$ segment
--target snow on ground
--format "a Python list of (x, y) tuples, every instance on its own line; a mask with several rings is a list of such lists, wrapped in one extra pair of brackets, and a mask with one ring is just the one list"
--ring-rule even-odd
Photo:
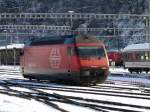
[(150, 100), (143, 99), (145, 100), (141, 99), (137, 99), (124, 97), (109, 96), (105, 95), (96, 95), (90, 94), (80, 93), (68, 92), (70, 93), (62, 91), (48, 90), (44, 90), (45, 92), (52, 93), (57, 93), (63, 95), (69, 96), (73, 96), (85, 98), (90, 99), (100, 100), (109, 101), (119, 102), (127, 104), (139, 105), (144, 106), (150, 106)]
[[(108, 80), (125, 81), (135, 82), (139, 82), (145, 84), (150, 84), (150, 79), (149, 74), (147, 74), (144, 72), (143, 72), (140, 74), (132, 73), (132, 74), (127, 70), (129, 69), (119, 68), (110, 68), (110, 73), (111, 73), (113, 74), (109, 76), (108, 79)], [(119, 75), (122, 74), (122, 76), (117, 76), (118, 73)], [(136, 77), (130, 78), (133, 76), (138, 76)], [(113, 75), (114, 74), (116, 75)], [(128, 77), (129, 76), (131, 77)]]
[[(50, 107), (42, 103), (38, 102), (34, 100), (29, 100), (21, 98), (0, 94), (0, 112), (60, 112), (52, 107)], [(103, 95), (97, 95), (81, 93), (67, 92), (51, 90), (42, 90), (49, 93), (56, 93), (64, 95), (75, 96), (84, 98), (100, 100), (109, 101), (113, 101), (123, 103), (129, 104), (128, 103), (136, 105), (146, 106), (150, 106), (150, 100), (143, 99), (127, 98), (111, 96)], [(56, 104), (60, 107), (67, 110), (71, 112), (83, 112), (83, 111), (88, 112), (92, 112), (94, 111), (88, 108), (77, 106), (69, 104), (66, 104), (58, 102), (53, 102)], [(139, 81), (145, 83), (149, 83), (150, 85), (150, 81), (147, 79), (134, 78), (122, 77), (112, 76), (110, 75), (108, 79), (109, 80), (113, 80), (134, 81)], [(113, 73), (118, 73), (131, 74), (126, 70), (125, 70), (122, 68), (110, 68), (110, 72)], [(7, 69), (11, 70), (15, 69), (18, 70), (21, 68), (18, 66), (13, 67), (11, 66), (0, 66), (0, 69)], [(21, 91), (29, 91), (27, 90), (22, 88), (14, 87), (13, 88), (13, 89)], [(49, 86), (54, 86), (54, 84), (49, 84)], [(69, 87), (70, 86), (65, 86), (65, 87)], [(145, 112), (148, 112), (146, 109)], [(75, 88), (77, 87), (75, 86), (73, 87)], [(58, 87), (60, 86), (59, 84)], [(82, 87), (85, 88), (87, 87)], [(14, 78), (16, 78), (15, 76)], [(129, 106), (128, 108), (130, 108)], [(57, 85), (56, 86), (57, 88)], [(71, 86), (72, 87), (74, 86)]]
[[(60, 112), (60, 111), (53, 108), (42, 103), (38, 102), (34, 100), (28, 100), (24, 99), (11, 96), (0, 94), (0, 112)], [(61, 103), (57, 102), (59, 103), (54, 103), (60, 106), (58, 107), (60, 107), (71, 112), (92, 112), (94, 111), (88, 108), (77, 106), (72, 105), (68, 104)]]
[(91, 109), (84, 107), (77, 106), (69, 104), (59, 103), (61, 102), (56, 102), (54, 103), (60, 106), (60, 107), (71, 112), (96, 112)]
[(112, 76), (108, 77), (109, 80), (122, 81), (136, 82), (137, 82), (147, 85), (145, 84), (150, 84), (150, 79), (143, 79), (139, 78), (135, 78), (121, 77)]
[[(72, 96), (73, 96), (85, 98), (90, 99), (100, 100), (107, 101), (117, 102), (121, 103), (130, 104), (142, 106), (150, 106), (150, 100), (137, 99), (133, 98), (121, 97), (112, 96), (102, 95), (96, 95), (90, 94), (78, 93), (68, 92), (70, 93), (66, 92), (58, 91), (52, 90), (54, 91), (49, 90), (51, 91), (47, 90), (43, 90), (46, 92), (51, 93), (57, 93), (59, 94), (69, 96), (67, 95)], [(145, 110), (145, 112), (150, 112), (150, 111)], [(125, 107), (129, 109), (131, 107)], [(138, 109), (137, 109), (137, 111), (142, 111)]]
[[(10, 96), (2, 94), (0, 94), (0, 112), (61, 112), (57, 110), (56, 110), (52, 107), (46, 105), (42, 103), (38, 102), (34, 100), (28, 100), (21, 98)], [(71, 112), (83, 112), (83, 111), (88, 112), (92, 112), (94, 111), (88, 108), (77, 106), (69, 104), (66, 104), (58, 102), (56, 103), (55, 101), (55, 104), (57, 104), (62, 108), (67, 110)], [(17, 76), (9, 75), (2, 73), (1, 75), (0, 73), (1, 80), (0, 80), (3, 84), (3, 81), (2, 80), (11, 79), (12, 77), (17, 79), (19, 78), (20, 80), (21, 73), (20, 75), (18, 74)], [(18, 66), (0, 66), (0, 69), (11, 70), (18, 70), (16, 71), (20, 70), (20, 67)], [(12, 89), (20, 91), (24, 91), (31, 92), (30, 90), (23, 88), (15, 87), (11, 87)], [(53, 86), (56, 84), (49, 84), (47, 85)], [(0, 89), (2, 89), (4, 88), (0, 86)], [(39, 84), (34, 84), (37, 85)], [(42, 85), (41, 83), (40, 85)], [(44, 83), (43, 85), (45, 85)]]
[(1, 64), (0, 69), (13, 70), (20, 70), (20, 66), (13, 66), (9, 65), (11, 66), (7, 65), (9, 66), (3, 65), (2, 66)]
[(140, 73), (142, 74), (132, 73), (132, 74), (127, 70), (129, 69), (124, 69), (123, 67), (119, 67), (113, 68), (115, 67), (110, 67), (109, 71), (110, 69), (110, 73), (115, 73), (120, 74), (118, 73), (123, 74), (124, 74), (128, 75), (126, 74), (131, 75), (149, 75), (144, 72)]
[(55, 108), (50, 108), (46, 105), (45, 105), (34, 100), (28, 100), (24, 99), (11, 96), (0, 94), (0, 112), (60, 112), (60, 111), (53, 109)]
[(110, 67), (110, 72), (113, 73), (129, 73), (128, 69), (125, 69), (121, 67), (120, 68), (116, 68)]
[[(61, 112), (53, 108), (42, 103), (38, 102), (34, 100), (28, 100), (24, 99), (11, 96), (0, 94), (0, 112)], [(88, 108), (77, 106), (72, 105), (70, 104), (66, 104), (58, 102), (59, 103), (54, 103), (56, 104), (60, 105), (58, 106), (60, 107), (71, 112), (92, 112), (94, 111)]]

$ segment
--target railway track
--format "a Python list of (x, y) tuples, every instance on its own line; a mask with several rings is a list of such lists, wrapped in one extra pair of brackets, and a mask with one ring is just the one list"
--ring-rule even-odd
[(116, 77), (116, 76), (130, 78), (139, 78), (148, 79), (149, 78), (148, 74), (141, 74), (143, 75), (139, 74), (135, 74), (125, 73), (111, 73), (111, 76)]
[(47, 98), (43, 98), (45, 97), (41, 98), (41, 97), (36, 95), (33, 93), (19, 91), (11, 89), (9, 86), (5, 85), (2, 86), (6, 89), (0, 89), (0, 93), (3, 94), (11, 96), (13, 96), (26, 99), (29, 100), (33, 99), (39, 102), (41, 102), (58, 110), (62, 112), (70, 112), (61, 108), (57, 105), (53, 103), (48, 101)]
[[(89, 90), (86, 89), (80, 89), (80, 91), (72, 91), (74, 89), (74, 90), (79, 90), (79, 89), (76, 88), (68, 88), (66, 89), (65, 87), (52, 87), (52, 86), (47, 86), (48, 85), (44, 86), (44, 85), (40, 86), (40, 84), (38, 85), (37, 83), (36, 86), (31, 84), (29, 87), (29, 84), (26, 84), (24, 85), (24, 84), (19, 84), (17, 83), (17, 84), (16, 83), (12, 83), (12, 82), (7, 81), (7, 83), (8, 85), (13, 86), (14, 85), (16, 87), (16, 84), (18, 87), (26, 87), (26, 88), (30, 88), (30, 89), (32, 88), (32, 89), (34, 88), (34, 89), (36, 88), (36, 89), (41, 89), (41, 90), (55, 90), (55, 91), (65, 91), (65, 92), (77, 92), (77, 93), (85, 93), (85, 92), (83, 92), (83, 91), (86, 91), (86, 94), (92, 94), (95, 95), (95, 92), (93, 93), (92, 92), (90, 93)], [(138, 107), (138, 108), (150, 109), (150, 107), (144, 107), (144, 106), (136, 106), (136, 105), (130, 105), (131, 107), (134, 107), (135, 108), (135, 107), (137, 108)], [(106, 94), (101, 94), (100, 92), (99, 94), (96, 95), (106, 95)], [(126, 105), (124, 104), (124, 106), (130, 106), (126, 104)], [(145, 94), (146, 95), (146, 98), (148, 94)], [(115, 103), (115, 104), (119, 104), (119, 103)], [(121, 103), (119, 106), (122, 105)], [(102, 104), (101, 104), (101, 107), (102, 107)], [(96, 89), (95, 91), (97, 91)], [(134, 98), (133, 96), (132, 98)], [(82, 99), (81, 97), (80, 99)], [(88, 101), (90, 101), (89, 99)], [(69, 89), (69, 90), (66, 90)], [(42, 88), (42, 87), (44, 87)], [(47, 87), (45, 88), (45, 87)], [(64, 89), (65, 88), (65, 90)], [(82, 90), (82, 92), (81, 91)], [(104, 101), (103, 102), (104, 103)], [(111, 107), (111, 108), (113, 108)], [(31, 86), (32, 85), (32, 86)], [(93, 90), (94, 91), (94, 90)], [(136, 95), (136, 94), (135, 94)], [(92, 100), (93, 101), (93, 100)], [(102, 103), (102, 102), (101, 102)], [(104, 107), (103, 108), (104, 108)], [(118, 110), (119, 110), (119, 109)]]
[(70, 87), (54, 86), (50, 85), (45, 84), (47, 85), (42, 85), (39, 83), (23, 83), (11, 82), (7, 81), (7, 84), (11, 85), (9, 86), (24, 87), (24, 86), (27, 87), (39, 89), (48, 90), (60, 92), (76, 93), (90, 94), (95, 95), (101, 95), (110, 96), (121, 97), (132, 98), (143, 99), (150, 100), (150, 94), (148, 93), (139, 93), (139, 91), (137, 92), (125, 91), (121, 91), (121, 93), (119, 89), (119, 91), (110, 90), (106, 89), (94, 89), (91, 87), (85, 89), (80, 87), (76, 88)]
[(119, 83), (126, 85), (130, 84), (131, 86), (131, 84), (137, 86), (135, 85), (140, 86), (145, 86), (150, 87), (150, 82), (149, 84), (150, 77), (147, 75), (141, 76), (137, 76), (139, 77), (132, 75), (134, 76), (129, 77), (125, 75), (121, 76), (110, 76), (107, 81), (108, 83), (115, 84), (121, 84)]
[(137, 81), (129, 81), (115, 80), (108, 80), (104, 83), (107, 84), (108, 84), (112, 85), (110, 84), (114, 85), (127, 86), (129, 86), (141, 88), (150, 88), (150, 83), (141, 82)]
[[(63, 112), (67, 112), (69, 111), (62, 109), (64, 108), (57, 107), (59, 106), (55, 104), (55, 102), (59, 102), (63, 103), (70, 104), (83, 107), (89, 108), (94, 110), (97, 111), (109, 112), (110, 110), (117, 111), (126, 111), (135, 112), (139, 112), (142, 110), (140, 110), (141, 108), (145, 110), (146, 110), (150, 109), (150, 107), (144, 106), (140, 106), (128, 104), (118, 103), (110, 101), (96, 100), (91, 99), (87, 99), (80, 97), (71, 96), (67, 96), (56, 93), (48, 93), (38, 89), (34, 87), (32, 87), (22, 86), (22, 88), (28, 89), (32, 91), (33, 92), (20, 91), (9, 88), (11, 87), (9, 86), (13, 87), (13, 86), (12, 82), (11, 85), (6, 81), (7, 82), (3, 83), (3, 87), (6, 89), (0, 89), (0, 93), (23, 98), (29, 99), (31, 98), (43, 103), (44, 103), (50, 106)], [(121, 106), (123, 108), (118, 108)], [(18, 85), (19, 87), (21, 86), (19, 85)], [(16, 88), (16, 83), (15, 86)]]
[[(30, 99), (34, 99), (58, 110), (58, 111), (65, 112), (69, 112), (69, 110), (59, 106), (60, 102), (61, 103), (69, 105), (72, 105), (91, 109), (91, 111), (100, 111), (104, 112), (117, 111), (123, 111), (138, 112), (145, 111), (145, 112), (150, 110), (150, 106), (131, 104), (125, 103), (117, 101), (113, 101), (101, 99), (95, 99), (88, 97), (84, 97), (78, 96), (78, 94), (82, 94), (86, 96), (90, 95), (95, 96), (110, 96), (118, 98), (118, 97), (125, 98), (146, 100), (150, 100), (150, 92), (149, 85), (145, 85), (140, 83), (133, 83), (135, 84), (125, 81), (116, 81), (108, 80), (105, 84), (101, 84), (96, 86), (86, 87), (79, 87), (54, 84), (45, 81), (43, 82), (37, 82), (36, 80), (30, 81), (23, 78), (21, 80), (19, 73), (13, 71), (14, 74), (10, 74), (8, 73), (12, 71), (11, 70), (6, 72), (6, 74), (1, 73), (6, 71), (5, 70), (1, 71), (0, 69), (0, 77), (5, 76), (5, 77), (6, 78), (1, 78), (0, 83), (1, 87), (4, 89), (0, 89), (0, 93), (9, 95), (30, 100)], [(13, 88), (23, 88), (28, 89), (32, 92), (26, 91), (20, 91)], [(68, 95), (62, 94), (63, 93), (68, 93)], [(144, 87), (144, 91), (140, 89)], [(74, 93), (73, 95), (69, 95), (70, 93), (71, 94)]]

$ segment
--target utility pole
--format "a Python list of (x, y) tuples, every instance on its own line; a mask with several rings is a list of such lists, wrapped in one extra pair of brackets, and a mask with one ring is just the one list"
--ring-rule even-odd
[[(14, 43), (13, 42), (13, 35), (11, 35), (10, 38), (10, 44)], [(10, 33), (13, 33), (12, 29), (11, 31), (10, 29)]]
[(8, 41), (7, 37), (8, 35), (7, 34), (7, 30), (4, 30), (5, 34), (6, 34), (5, 41), (5, 55), (6, 53), (5, 60), (5, 64), (6, 66), (8, 61), (7, 60), (8, 56), (7, 45), (7, 39)]
[(72, 14), (73, 16), (74, 11), (68, 11), (68, 12), (70, 15), (70, 23), (71, 35), (73, 32), (72, 30), (73, 26), (73, 19)]
[(13, 51), (13, 56), (14, 62), (14, 66), (16, 66), (16, 48), (14, 46)]
[(147, 0), (148, 4), (148, 7), (146, 13), (148, 16), (146, 18), (146, 24), (145, 22), (146, 26), (145, 24), (146, 28), (146, 41), (147, 43), (150, 42), (150, 0)]
[(148, 0), (148, 41), (146, 42), (150, 42), (150, 0)]

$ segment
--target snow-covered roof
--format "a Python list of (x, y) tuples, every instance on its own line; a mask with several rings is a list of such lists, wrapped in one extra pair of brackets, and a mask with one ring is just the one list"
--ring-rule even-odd
[(23, 48), (24, 46), (24, 44), (10, 44), (12, 45), (2, 46), (1, 45), (0, 50), (6, 49), (7, 46), (7, 49), (19, 48)]
[(109, 49), (111, 50), (107, 50), (107, 52), (122, 52), (122, 49), (117, 50), (119, 49)]
[(150, 43), (142, 43), (140, 44), (133, 44), (129, 45), (123, 49), (123, 52), (132, 51), (144, 51), (142, 50), (146, 51), (150, 51)]
[(113, 49), (109, 50), (106, 51), (110, 52), (119, 52), (119, 50)]

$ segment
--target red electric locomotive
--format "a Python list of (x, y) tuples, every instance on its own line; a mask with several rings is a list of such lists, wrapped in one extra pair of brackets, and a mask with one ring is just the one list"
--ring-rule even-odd
[(114, 62), (115, 66), (123, 66), (123, 56), (122, 52), (121, 52), (117, 50), (112, 50), (107, 52), (110, 66), (112, 65), (112, 62)]
[(47, 37), (32, 39), (30, 43), (26, 46), (25, 46), (21, 59), (22, 73), (25, 78), (42, 80), (43, 79), (54, 81), (71, 81), (82, 85), (86, 85), (99, 83), (103, 83), (106, 79), (109, 73), (109, 64), (106, 51), (103, 43), (99, 40), (97, 38), (85, 35), (64, 35), (66, 36), (61, 36)]

